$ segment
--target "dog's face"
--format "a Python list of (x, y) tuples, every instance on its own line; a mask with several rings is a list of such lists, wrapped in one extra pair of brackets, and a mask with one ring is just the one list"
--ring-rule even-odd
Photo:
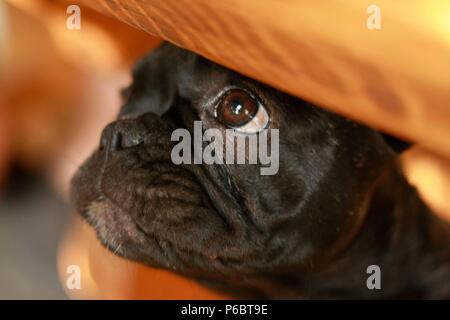
[[(393, 152), (379, 133), (261, 84), (179, 48), (166, 44), (144, 59), (135, 69), (133, 85), (125, 91), (126, 100), (117, 121), (107, 126), (101, 137), (99, 147), (78, 171), (72, 182), (72, 198), (79, 211), (95, 229), (101, 242), (119, 255), (153, 266), (165, 268), (211, 282), (226, 283), (230, 286), (257, 289), (258, 278), (286, 281), (290, 275), (310, 271), (326, 262), (343, 249), (357, 231), (365, 212), (364, 207), (370, 187), (383, 165), (392, 158)], [(184, 128), (193, 133), (195, 120), (203, 121), (203, 130), (215, 128), (223, 132), (231, 127), (238, 134), (258, 136), (265, 129), (279, 129), (279, 169), (275, 175), (261, 175), (261, 164), (174, 164), (170, 155), (176, 142), (171, 141), (171, 133), (178, 128)]]

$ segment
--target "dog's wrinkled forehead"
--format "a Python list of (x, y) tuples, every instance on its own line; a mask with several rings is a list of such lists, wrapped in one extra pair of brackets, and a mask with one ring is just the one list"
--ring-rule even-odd
[(191, 101), (197, 101), (209, 93), (213, 94), (214, 90), (224, 86), (231, 81), (232, 78), (244, 78), (229, 70), (211, 62), (193, 53), (169, 44), (164, 44), (142, 60), (134, 67), (133, 74), (133, 84), (123, 92), (124, 97), (126, 101), (121, 111), (120, 116), (131, 114), (137, 115), (148, 112), (153, 112), (160, 115), (166, 112), (173, 103), (176, 96)]

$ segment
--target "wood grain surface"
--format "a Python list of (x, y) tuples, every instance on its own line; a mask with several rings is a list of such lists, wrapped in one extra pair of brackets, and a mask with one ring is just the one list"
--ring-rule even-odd
[[(419, 143), (440, 153), (450, 156), (450, 1), (446, 0), (385, 0), (367, 1), (363, 0), (329, 1), (305, 0), (222, 0), (218, 1), (202, 0), (80, 0), (81, 5), (89, 6), (138, 28), (199, 53), (221, 64), (322, 106), (402, 137)], [(366, 26), (366, 20), (372, 15), (366, 11), (370, 4), (377, 4), (381, 11), (381, 30), (369, 30)]]

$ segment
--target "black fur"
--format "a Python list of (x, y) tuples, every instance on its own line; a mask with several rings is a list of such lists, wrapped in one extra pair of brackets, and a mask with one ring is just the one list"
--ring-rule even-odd
[[(72, 198), (79, 211), (96, 230), (100, 241), (117, 254), (155, 267), (165, 268), (194, 278), (206, 285), (244, 297), (291, 298), (450, 298), (449, 235), (448, 225), (433, 216), (403, 176), (396, 162), (398, 142), (373, 130), (233, 72), (185, 50), (166, 44), (138, 63), (134, 71), (134, 83), (125, 93), (127, 100), (120, 113), (119, 119), (104, 130), (100, 147), (79, 170), (72, 182)], [(242, 87), (252, 92), (266, 107), (271, 117), (270, 127), (280, 129), (280, 169), (276, 176), (260, 176), (258, 165), (174, 165), (170, 158), (172, 130), (180, 127), (192, 130), (193, 120), (202, 120), (206, 127), (224, 129), (212, 115), (212, 102), (226, 86)], [(370, 290), (366, 287), (367, 267), (373, 264), (380, 266), (382, 274), (382, 290)]]

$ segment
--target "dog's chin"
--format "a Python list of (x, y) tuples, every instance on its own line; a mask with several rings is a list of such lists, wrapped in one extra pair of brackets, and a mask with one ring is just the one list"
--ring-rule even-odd
[(81, 213), (85, 220), (95, 231), (98, 239), (103, 246), (115, 254), (130, 259), (135, 260), (138, 258), (133, 252), (136, 247), (144, 245), (148, 242), (147, 236), (145, 234), (137, 225), (130, 216), (122, 213), (120, 209), (114, 206), (113, 204), (106, 200), (98, 200), (93, 202)]
[(166, 252), (161, 240), (159, 241), (156, 237), (152, 237), (145, 233), (133, 219), (107, 200), (97, 200), (92, 202), (82, 214), (85, 220), (95, 231), (98, 240), (105, 248), (114, 254), (123, 258), (155, 267), (166, 267), (171, 265), (166, 258)]

